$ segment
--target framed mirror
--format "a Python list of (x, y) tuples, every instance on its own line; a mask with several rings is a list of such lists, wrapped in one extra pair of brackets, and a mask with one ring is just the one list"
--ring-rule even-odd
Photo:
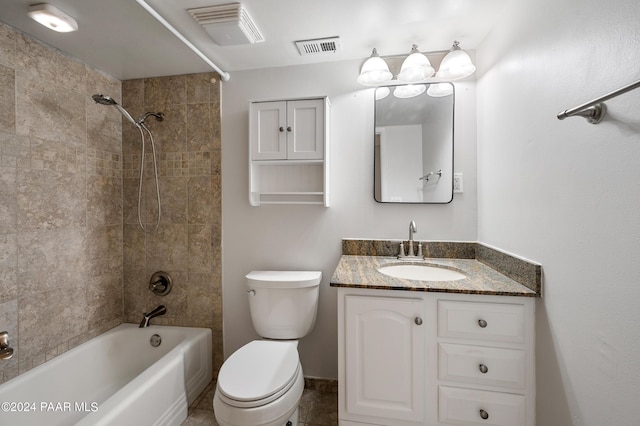
[(374, 170), (374, 197), (376, 201), (384, 203), (449, 203), (453, 200), (454, 104), (455, 93), (453, 83), (440, 83), (416, 84), (380, 87), (375, 90)]

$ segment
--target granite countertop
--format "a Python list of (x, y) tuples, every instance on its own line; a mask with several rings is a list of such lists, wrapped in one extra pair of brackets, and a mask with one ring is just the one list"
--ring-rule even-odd
[[(391, 290), (401, 290), (435, 292), (493, 295), (538, 297), (539, 293), (497, 271), (475, 259), (443, 258), (427, 258), (423, 260), (400, 260), (395, 257), (387, 256), (355, 255), (343, 254), (330, 281), (332, 287), (344, 287)], [(427, 264), (457, 270), (465, 274), (467, 278), (454, 281), (422, 281), (391, 277), (376, 271), (379, 267), (391, 264), (410, 264), (412, 263)]]

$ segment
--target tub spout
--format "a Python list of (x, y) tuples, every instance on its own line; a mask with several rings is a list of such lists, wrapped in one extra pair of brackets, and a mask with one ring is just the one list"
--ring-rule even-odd
[(150, 320), (155, 317), (166, 314), (166, 308), (164, 305), (160, 305), (149, 313), (143, 313), (143, 319), (140, 324), (138, 328), (144, 328), (149, 326), (150, 324)]
[(3, 330), (0, 334), (0, 360), (8, 360), (12, 358), (14, 352), (13, 348), (9, 347), (8, 336), (8, 332)]

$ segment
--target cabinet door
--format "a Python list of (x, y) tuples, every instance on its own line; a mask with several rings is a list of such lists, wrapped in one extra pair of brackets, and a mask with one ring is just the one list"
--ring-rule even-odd
[(287, 104), (284, 100), (275, 102), (265, 102), (251, 103), (250, 110), (250, 128), (251, 156), (252, 160), (283, 160), (287, 158), (287, 149), (286, 112)]
[(313, 159), (318, 160), (323, 159), (324, 153), (324, 131), (325, 127), (324, 122), (324, 99), (314, 99), (312, 100), (306, 100), (288, 101), (287, 106), (287, 158), (300, 160), (305, 159)]
[(425, 363), (425, 349), (424, 326), (420, 325), (425, 311), (423, 301), (419, 299), (387, 298), (356, 296), (345, 296), (345, 347), (346, 391), (346, 411), (351, 414), (371, 416), (382, 418), (413, 421), (419, 422), (424, 419)]

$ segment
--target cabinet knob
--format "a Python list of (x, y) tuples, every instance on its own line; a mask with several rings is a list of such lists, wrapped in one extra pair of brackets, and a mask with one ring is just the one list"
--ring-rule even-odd
[(488, 412), (482, 409), (480, 409), (479, 412), (480, 417), (484, 420), (488, 419), (489, 417), (489, 416)]
[(292, 130), (292, 129), (289, 125), (287, 128), (287, 132), (291, 132)]
[(416, 325), (422, 325), (423, 321), (420, 317), (416, 317), (414, 321)]
[(279, 131), (282, 132), (284, 132), (284, 127), (280, 126), (282, 127), (279, 127)]
[(478, 325), (482, 328), (486, 328), (487, 326), (487, 322), (485, 320), (481, 319), (479, 320), (478, 321)]
[(486, 365), (482, 364), (480, 364), (479, 367), (480, 372), (484, 374), (486, 374), (488, 371), (488, 367)]

